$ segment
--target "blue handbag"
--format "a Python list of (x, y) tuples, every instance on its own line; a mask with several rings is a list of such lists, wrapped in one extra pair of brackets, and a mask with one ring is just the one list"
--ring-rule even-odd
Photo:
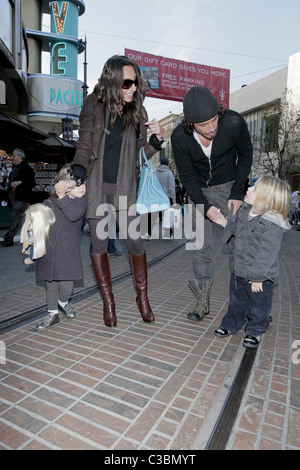
[[(141, 214), (162, 211), (170, 207), (170, 202), (168, 197), (164, 191), (155, 174), (154, 174), (152, 161), (147, 159), (145, 154), (144, 147), (142, 147), (139, 152), (140, 174), (140, 178), (137, 201), (136, 206), (136, 213)], [(146, 162), (142, 162), (142, 156), (145, 161)]]

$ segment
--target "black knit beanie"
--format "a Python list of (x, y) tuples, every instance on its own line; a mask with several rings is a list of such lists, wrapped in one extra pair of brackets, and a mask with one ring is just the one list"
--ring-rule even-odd
[(187, 93), (184, 98), (183, 103), (183, 110), (185, 119), (191, 123), (200, 123), (205, 122), (211, 119), (217, 115), (220, 110), (219, 104), (217, 100), (208, 88), (196, 86), (193, 86)]

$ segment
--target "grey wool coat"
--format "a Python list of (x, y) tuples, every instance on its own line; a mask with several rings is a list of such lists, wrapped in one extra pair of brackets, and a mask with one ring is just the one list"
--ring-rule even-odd
[(82, 223), (86, 210), (86, 197), (72, 199), (67, 195), (61, 199), (51, 197), (43, 203), (50, 207), (54, 212), (56, 220), (54, 224), (50, 229), (50, 235), (46, 245), (46, 254), (41, 258), (37, 259), (36, 264), (36, 276), (37, 280), (51, 281), (68, 280), (83, 280), (83, 271), (80, 247), (80, 232)]
[[(99, 213), (98, 208), (100, 204), (107, 202), (103, 191), (103, 161), (104, 155), (105, 139), (110, 118), (109, 112), (104, 103), (100, 103), (95, 94), (91, 94), (85, 99), (80, 116), (80, 121), (79, 140), (75, 156), (72, 163), (74, 165), (80, 165), (87, 170), (87, 218), (99, 218)], [(147, 129), (145, 125), (146, 120), (141, 118), (139, 133), (135, 130), (133, 126), (123, 132), (123, 136), (120, 157), (119, 169), (116, 186), (116, 192), (114, 202), (115, 209), (119, 211), (119, 196), (127, 196), (127, 208), (136, 203), (138, 172), (137, 165), (139, 158), (139, 149), (144, 146), (146, 158), (151, 158), (158, 150), (153, 147), (150, 143), (147, 143)]]

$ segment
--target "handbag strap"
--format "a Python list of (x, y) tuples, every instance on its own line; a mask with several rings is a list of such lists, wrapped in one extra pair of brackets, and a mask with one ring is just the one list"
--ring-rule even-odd
[[(153, 168), (152, 160), (151, 159), (147, 160), (145, 153), (144, 147), (143, 146), (140, 150), (139, 155), (139, 161), (140, 167), (144, 164), (148, 166), (149, 168)], [(142, 156), (145, 161), (146, 162), (142, 162)]]

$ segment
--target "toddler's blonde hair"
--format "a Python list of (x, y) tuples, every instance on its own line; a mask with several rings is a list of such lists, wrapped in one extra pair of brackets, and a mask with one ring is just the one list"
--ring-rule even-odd
[(25, 216), (25, 220), (22, 227), (21, 231), (20, 240), (23, 244), (28, 238), (28, 227), (32, 222), (33, 244), (34, 248), (33, 253), (33, 259), (41, 258), (46, 252), (46, 241), (48, 240), (49, 236), (50, 229), (55, 222), (55, 216), (53, 210), (49, 207), (41, 203), (37, 203), (30, 206), (27, 210)]
[(289, 215), (289, 205), (291, 197), (291, 189), (288, 183), (285, 182), (276, 177), (268, 175), (264, 175), (257, 180), (255, 184), (255, 200), (252, 209), (255, 214), (262, 214), (268, 212), (280, 213), (284, 219)]

